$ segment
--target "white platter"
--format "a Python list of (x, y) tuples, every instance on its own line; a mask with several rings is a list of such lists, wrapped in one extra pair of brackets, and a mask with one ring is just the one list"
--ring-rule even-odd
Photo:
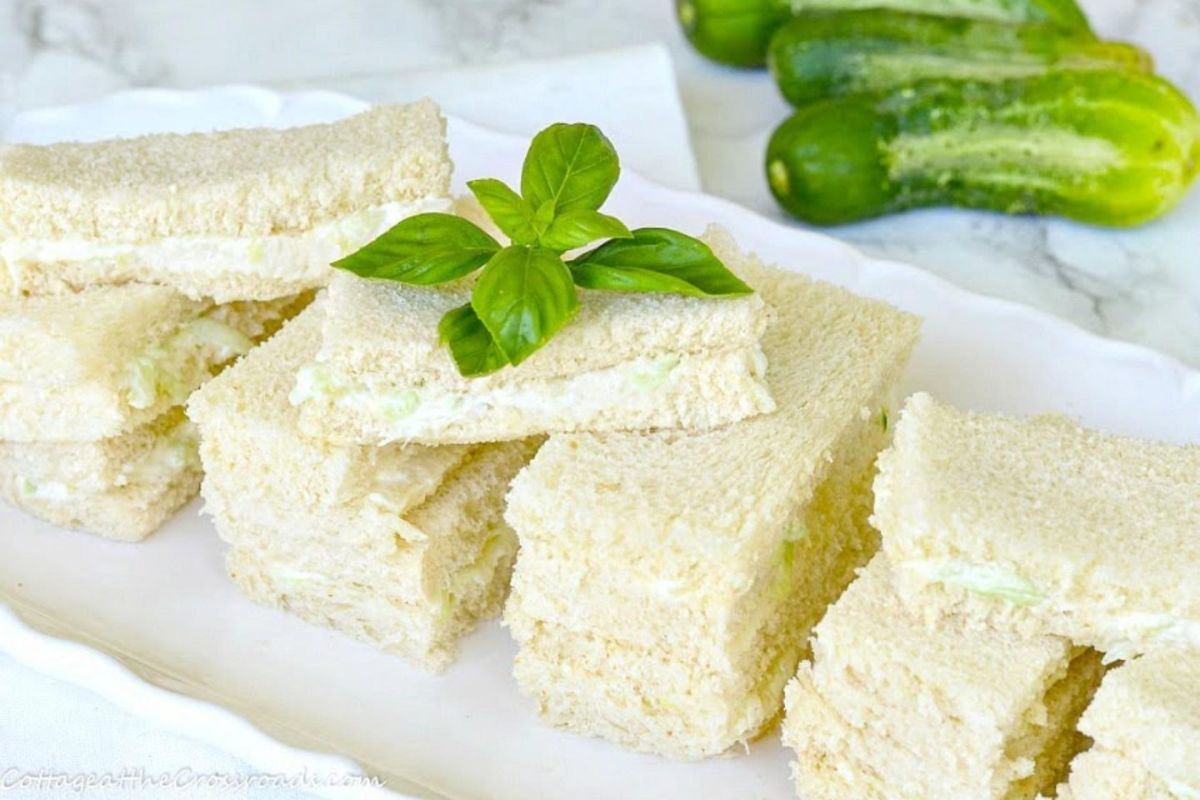
[[(0, 648), (22, 661), (84, 685), (163, 724), (228, 748), (263, 771), (345, 772), (355, 762), (411, 796), (509, 800), (568, 798), (691, 798), (791, 798), (786, 755), (773, 732), (744, 755), (689, 765), (671, 763), (540, 727), (508, 673), (514, 648), (504, 630), (492, 623), (465, 641), (461, 660), (442, 677), (429, 677), (352, 640), (242, 600), (223, 574), (220, 543), (195, 503), (144, 545), (120, 545), (52, 528), (0, 507), (0, 597), (15, 614), (0, 609)], [(633, 224), (669, 225), (697, 233), (712, 221), (728, 227), (744, 247), (771, 261), (894, 303), (926, 317), (925, 334), (906, 380), (906, 390), (925, 389), (964, 407), (1022, 412), (1063, 411), (1099, 428), (1180, 442), (1200, 442), (1200, 374), (1151, 351), (1102, 339), (1017, 305), (974, 296), (908, 266), (868, 259), (833, 239), (779, 225), (719, 199), (664, 189), (627, 172), (611, 201), (611, 209)], [(13, 141), (90, 139), (160, 130), (201, 130), (242, 125), (290, 125), (339, 117), (365, 107), (361, 102), (327, 92), (280, 95), (242, 86), (196, 92), (134, 91), (84, 105), (17, 116), (7, 135)], [(525, 143), (453, 122), (450, 135), (460, 187), (465, 177), (517, 177)], [(88, 647), (115, 656), (123, 667)]]

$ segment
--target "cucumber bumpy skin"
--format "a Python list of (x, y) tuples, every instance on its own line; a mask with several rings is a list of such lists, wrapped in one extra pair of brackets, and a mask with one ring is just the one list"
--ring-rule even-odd
[(1085, 14), (1075, 0), (792, 0), (793, 11), (797, 13), (814, 9), (850, 10), (884, 8), (952, 17), (964, 17), (1014, 22), (1044, 22), (1068, 29), (1091, 30)]
[(792, 16), (787, 0), (676, 0), (676, 14), (686, 36), (696, 50), (713, 61), (730, 66), (749, 68), (765, 67), (768, 44), (775, 31)]
[(862, 11), (806, 11), (785, 24), (770, 42), (768, 64), (784, 97), (796, 107), (821, 98), (863, 92), (886, 91), (923, 79), (946, 78), (987, 80), (1026, 77), (1057, 69), (1126, 69), (1139, 72), (1151, 72), (1154, 63), (1146, 52), (1129, 44), (1098, 41), (1089, 30), (1067, 30), (1043, 23), (1014, 23), (877, 9)]
[(1200, 119), (1194, 106), (1168, 82), (1151, 75), (1115, 71), (1054, 72), (1027, 79), (988, 82), (944, 80), (922, 81), (889, 95), (859, 95), (827, 100), (802, 108), (775, 131), (767, 148), (766, 169), (771, 190), (783, 208), (799, 219), (816, 224), (842, 224), (909, 209), (934, 206), (956, 206), (1022, 214), (1057, 215), (1096, 225), (1131, 227), (1158, 217), (1180, 201), (1200, 169)]

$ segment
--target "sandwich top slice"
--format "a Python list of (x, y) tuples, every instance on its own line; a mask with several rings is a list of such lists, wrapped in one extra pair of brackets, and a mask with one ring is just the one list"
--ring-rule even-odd
[(1080, 722), (1080, 729), (1095, 741), (1093, 749), (1073, 762), (1069, 787), (1060, 790), (1059, 796), (1079, 800), (1154, 800), (1194, 800), (1200, 797), (1200, 650), (1163, 648), (1131, 661), (1110, 671)]
[(792, 770), (800, 796), (808, 800), (887, 800), (910, 797), (925, 800), (1030, 800), (1054, 789), (1065, 773), (1069, 760), (1088, 743), (1076, 730), (1076, 722), (1103, 675), (1100, 655), (1055, 636), (1022, 637), (1010, 632), (973, 628), (962, 619), (948, 618), (932, 630), (896, 596), (886, 560), (877, 555), (815, 628), (812, 663), (803, 663), (787, 689), (783, 740), (797, 755)]
[(406, 105), (384, 105), (338, 122), (287, 129), (254, 129), (180, 135), (162, 134), (92, 143), (0, 146), (0, 294), (35, 294), (132, 281), (163, 283), (193, 297), (212, 297), (218, 301), (277, 298), (325, 284), (331, 262), (370, 241), (403, 218), (419, 212), (447, 208), (451, 167), (444, 138), (444, 122), (432, 101)]
[(189, 299), (167, 287), (135, 284), (115, 287), (97, 287), (62, 295), (0, 299), (0, 440), (12, 442), (93, 441), (121, 435), (146, 424), (184, 402), (190, 393), (224, 364), (243, 353), (308, 300), (303, 296), (264, 302), (241, 302), (222, 305)]
[(461, 377), (446, 347), (439, 341), (438, 322), (446, 312), (468, 302), (470, 288), (462, 282), (444, 287), (416, 287), (340, 274), (331, 282), (321, 350), (299, 375), (292, 400), (302, 409), (301, 426), (337, 441), (378, 445), (398, 441), (438, 444), (511, 440), (549, 432), (667, 428), (707, 429), (775, 409), (766, 381), (767, 364), (760, 344), (770, 313), (760, 296), (706, 299), (667, 295), (584, 292), (578, 316), (551, 341), (522, 364), (484, 377)]
[(1120, 659), (1166, 643), (1200, 647), (1200, 581), (1192, 579), (1200, 557), (1200, 446), (1151, 442), (1090, 431), (1062, 417), (1022, 419), (958, 411), (919, 394), (910, 400), (898, 423), (894, 446), (880, 458), (875, 520), (904, 595), (930, 615), (958, 611), (983, 622), (1010, 627), (1031, 635), (1048, 631), (1103, 650), (1110, 659)]

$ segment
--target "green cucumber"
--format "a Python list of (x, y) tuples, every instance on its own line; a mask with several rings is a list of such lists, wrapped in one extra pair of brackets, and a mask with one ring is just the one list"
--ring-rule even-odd
[(772, 40), (767, 61), (783, 96), (795, 106), (826, 97), (861, 92), (890, 90), (925, 78), (997, 79), (1026, 77), (1056, 69), (1125, 69), (1149, 73), (1154, 65), (1149, 55), (1133, 45), (1097, 41), (1089, 30), (1065, 30), (1043, 23), (1014, 23), (878, 9), (862, 11), (805, 11), (784, 25)]
[(732, 66), (753, 68), (765, 66), (768, 45), (771, 37), (779, 27), (792, 16), (788, 0), (676, 0), (676, 13), (685, 34), (694, 47), (702, 54), (716, 62)]
[(776, 130), (767, 146), (766, 169), (771, 190), (783, 208), (801, 220), (819, 224), (840, 224), (919, 207), (952, 206), (1062, 216), (1097, 225), (1133, 226), (1163, 214), (1181, 200), (1200, 169), (1200, 119), (1194, 106), (1166, 80), (1132, 71), (1054, 72), (1029, 78), (997, 81), (928, 80), (888, 94), (855, 95), (821, 101), (800, 109)]
[(1014, 22), (1044, 22), (1064, 28), (1090, 30), (1086, 15), (1074, 0), (792, 0), (793, 11), (797, 13), (814, 9), (851, 10), (886, 8), (917, 13), (957, 17), (965, 17)]

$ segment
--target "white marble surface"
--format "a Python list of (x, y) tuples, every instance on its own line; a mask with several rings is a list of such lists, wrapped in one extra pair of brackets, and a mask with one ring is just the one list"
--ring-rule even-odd
[[(0, 102), (19, 107), (70, 102), (129, 85), (190, 86), (244, 80), (291, 88), (315, 86), (348, 91), (372, 99), (401, 98), (439, 89), (442, 70), (564, 55), (654, 41), (665, 42), (674, 58), (703, 182), (707, 190), (775, 215), (761, 176), (761, 152), (769, 131), (787, 112), (767, 77), (715, 68), (690, 52), (674, 26), (670, 0), (305, 0), (189, 0), (0, 0)], [(922, 212), (832, 231), (872, 252), (914, 262), (973, 289), (1031, 304), (1105, 334), (1158, 348), (1200, 367), (1200, 193), (1194, 192), (1171, 217), (1135, 231), (1113, 232), (1069, 224), (954, 212)], [(1195, 98), (1200, 96), (1200, 0), (1083, 0), (1099, 32), (1135, 41), (1152, 51), (1161, 70)], [(501, 126), (514, 86), (509, 76), (480, 82), (479, 96), (502, 96), (479, 121)], [(613, 93), (608, 104), (593, 105), (596, 116), (630, 99)], [(644, 131), (653, 135), (658, 121), (651, 107), (646, 113)], [(564, 103), (565, 113), (575, 114), (579, 104)]]

